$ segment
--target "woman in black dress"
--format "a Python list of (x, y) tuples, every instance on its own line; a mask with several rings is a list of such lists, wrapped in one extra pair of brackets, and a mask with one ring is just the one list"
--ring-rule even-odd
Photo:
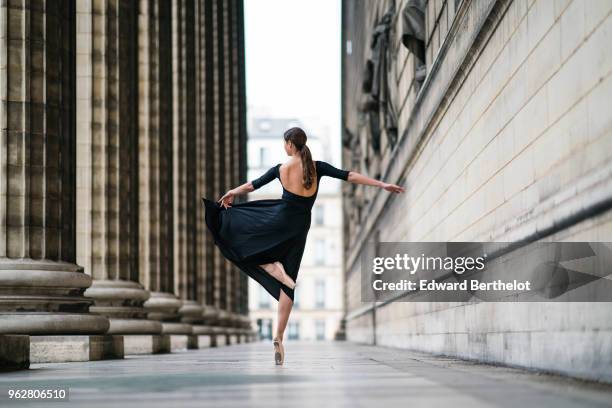
[[(285, 163), (274, 166), (259, 178), (228, 191), (216, 202), (203, 198), (206, 209), (206, 223), (223, 255), (260, 284), (279, 302), (277, 331), (274, 340), (275, 358), (276, 364), (282, 364), (284, 360), (283, 336), (293, 304), (295, 284), (311, 221), (311, 210), (316, 198), (321, 177), (327, 176), (355, 183), (379, 187), (394, 193), (404, 192), (404, 188), (367, 177), (353, 171), (340, 170), (325, 162), (312, 160), (310, 151), (306, 144), (307, 137), (302, 129), (295, 127), (284, 132), (284, 148), (290, 159)], [(234, 196), (251, 192), (270, 182), (277, 177), (283, 189), (282, 198), (257, 200), (233, 205)]]

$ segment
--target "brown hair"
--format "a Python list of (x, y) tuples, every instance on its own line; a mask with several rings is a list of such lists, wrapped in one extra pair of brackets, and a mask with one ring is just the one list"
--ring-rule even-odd
[(300, 154), (303, 170), (303, 185), (306, 189), (310, 189), (313, 183), (315, 175), (315, 168), (309, 148), (306, 145), (307, 137), (304, 131), (298, 127), (292, 127), (285, 132), (283, 137), (286, 142), (292, 142)]

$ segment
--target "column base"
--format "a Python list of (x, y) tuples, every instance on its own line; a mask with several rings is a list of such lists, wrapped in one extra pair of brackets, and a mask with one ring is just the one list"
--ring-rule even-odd
[(241, 315), (240, 318), (241, 322), (239, 327), (243, 337), (244, 342), (251, 342), (256, 340), (257, 332), (252, 329), (252, 325), (251, 318), (247, 315)]
[(208, 348), (213, 347), (214, 339), (214, 335), (194, 335), (189, 335), (188, 345), (188, 349), (204, 349)]
[(139, 283), (125, 280), (94, 280), (92, 286), (85, 291), (85, 295), (93, 299), (95, 303), (89, 308), (89, 312), (108, 317), (110, 324), (107, 334), (116, 334), (120, 335), (129, 334), (161, 334), (161, 323), (147, 319), (147, 314), (142, 303), (149, 299), (150, 293), (142, 287)]
[(210, 326), (202, 325), (194, 325), (192, 328), (193, 334), (189, 336), (189, 340), (188, 349), (199, 349), (213, 347), (216, 343), (214, 330)]
[(204, 305), (203, 308), (202, 317), (207, 325), (211, 326), (217, 324), (219, 310), (213, 306), (209, 305)]
[(189, 339), (190, 335), (176, 335), (172, 334), (174, 335), (170, 335), (171, 345), (171, 352), (181, 351), (185, 351), (188, 349)]
[(169, 335), (124, 335), (124, 349), (126, 355), (160, 354), (171, 353), (171, 340)]
[(0, 312), (0, 334), (18, 334), (41, 335), (103, 335), (109, 328), (109, 320), (103, 316), (85, 313), (21, 312)]
[(235, 328), (229, 327), (225, 329), (227, 337), (227, 344), (230, 345), (234, 345), (239, 343), (239, 334), (237, 329)]
[(242, 327), (237, 327), (232, 329), (232, 334), (235, 334), (237, 344), (246, 343), (248, 342), (248, 337), (249, 329), (246, 329)]
[(124, 340), (122, 336), (110, 335), (94, 335), (90, 336), (68, 335), (55, 335), (49, 336), (35, 335), (30, 337), (30, 363), (39, 363), (89, 361), (93, 361), (109, 359), (124, 359)]
[(258, 332), (250, 329), (245, 329), (245, 332), (246, 342), (253, 342), (258, 341)]
[(201, 305), (199, 305), (196, 301), (192, 300), (183, 300), (183, 303), (181, 307), (178, 312), (181, 317), (181, 322), (185, 323), (196, 324), (201, 323), (203, 319), (203, 315), (205, 308)]
[(0, 371), (9, 371), (25, 369), (29, 368), (30, 362), (30, 343), (29, 336), (25, 335), (0, 335)]
[(229, 345), (229, 338), (226, 327), (214, 326), (212, 328), (214, 335), (214, 347), (219, 347)]
[(144, 302), (144, 308), (147, 313), (147, 318), (150, 320), (164, 321), (163, 320), (177, 320), (181, 317), (178, 314), (178, 310), (182, 305), (182, 301), (177, 298), (174, 294), (162, 292), (151, 292), (148, 300)]
[(192, 327), (190, 324), (175, 322), (161, 322), (162, 326), (162, 334), (170, 336), (171, 351), (180, 351), (188, 349), (188, 336), (192, 334)]
[[(174, 294), (162, 292), (151, 292), (151, 297), (145, 302), (144, 306), (148, 313), (148, 320), (157, 321), (162, 325), (162, 335), (169, 336), (169, 347), (170, 351), (188, 350), (188, 336), (192, 334), (192, 328), (191, 324), (180, 322), (179, 308), (183, 307), (183, 301), (179, 300)], [(189, 314), (189, 305), (186, 310)]]
[(83, 292), (92, 284), (91, 277), (83, 273), (83, 269), (78, 265), (66, 262), (42, 260), (0, 258), (0, 334), (20, 334), (49, 336), (60, 335), (104, 335), (110, 326), (107, 317), (91, 314), (88, 311), (93, 299), (83, 296)]
[(239, 331), (242, 344), (243, 343), (248, 343), (251, 341), (250, 336), (251, 332), (249, 329), (241, 328)]
[(162, 329), (162, 334), (179, 335), (188, 335), (192, 334), (192, 327), (190, 324), (177, 322), (169, 322), (161, 321)]
[(109, 334), (135, 335), (142, 334), (149, 334), (153, 335), (162, 333), (162, 326), (161, 322), (141, 319), (124, 319), (110, 318), (110, 327), (108, 331)]

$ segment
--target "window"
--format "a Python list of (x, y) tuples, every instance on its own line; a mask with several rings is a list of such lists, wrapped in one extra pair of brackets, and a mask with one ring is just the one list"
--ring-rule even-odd
[(326, 284), (325, 280), (321, 279), (320, 279), (315, 282), (315, 307), (318, 308), (325, 308), (326, 288)]
[(325, 240), (320, 238), (315, 240), (315, 264), (317, 265), (321, 265), (325, 264), (325, 260), (326, 256), (325, 252)]
[(320, 226), (324, 224), (324, 205), (320, 204), (315, 206), (315, 225), (316, 225)]
[(291, 340), (299, 340), (299, 322), (289, 322), (288, 327), (288, 339)]
[(257, 319), (257, 323), (259, 334), (261, 339), (267, 339), (271, 340), (272, 338), (272, 320), (270, 319)]
[(269, 160), (268, 155), (268, 150), (264, 147), (260, 147), (259, 150), (259, 163), (261, 167), (265, 167), (267, 164)]
[(271, 130), (272, 126), (270, 121), (268, 120), (260, 120), (258, 124), (259, 130), (266, 132)]
[(261, 286), (257, 285), (259, 286), (259, 291), (258, 295), (259, 301), (259, 308), (263, 309), (267, 309), (270, 308), (270, 296), (266, 290)]
[(315, 323), (315, 330), (316, 340), (325, 340), (325, 320), (316, 320)]

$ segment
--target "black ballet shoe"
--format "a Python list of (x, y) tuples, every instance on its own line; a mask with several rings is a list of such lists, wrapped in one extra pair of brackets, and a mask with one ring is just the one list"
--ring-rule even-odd
[(275, 364), (278, 365), (283, 365), (284, 361), (284, 348), (282, 343), (278, 338), (274, 338), (273, 341), (274, 348)]

